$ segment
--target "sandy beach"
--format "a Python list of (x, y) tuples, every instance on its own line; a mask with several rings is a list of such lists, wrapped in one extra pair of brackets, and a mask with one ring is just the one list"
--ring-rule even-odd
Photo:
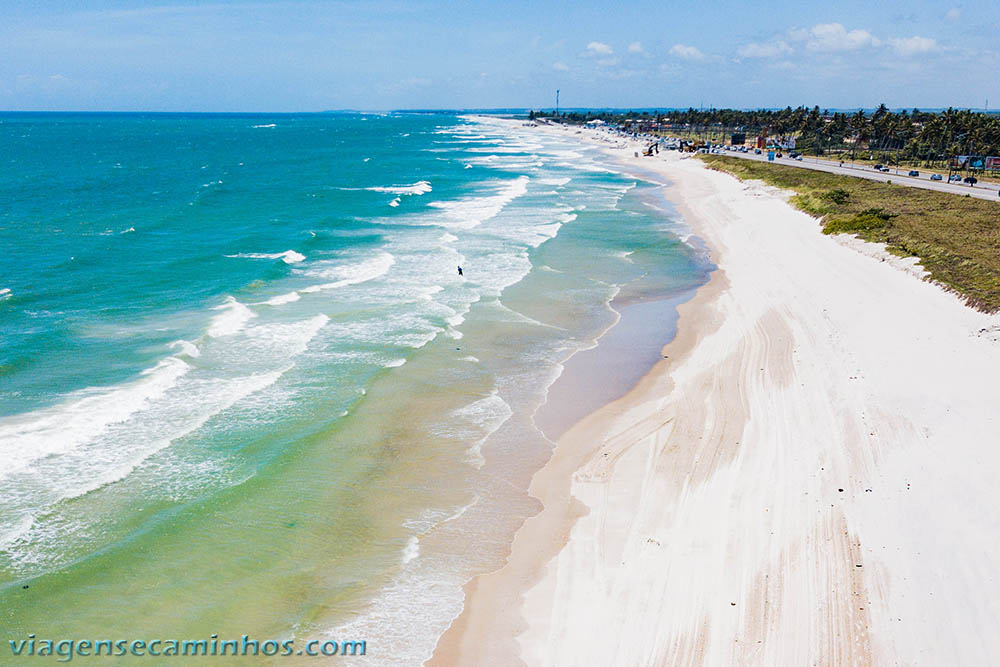
[[(691, 302), (681, 305), (677, 336), (663, 351), (664, 358), (628, 394), (592, 413), (563, 434), (549, 463), (533, 477), (529, 492), (545, 506), (517, 532), (506, 567), (467, 584), (465, 610), (439, 642), (432, 665), (679, 665), (990, 664), (1000, 656), (1000, 588), (992, 558), (1000, 547), (1000, 507), (996, 501), (1000, 432), (996, 408), (1000, 375), (1000, 319), (967, 308), (953, 295), (919, 278), (920, 268), (882, 253), (877, 246), (822, 235), (816, 220), (792, 208), (779, 191), (706, 169), (700, 161), (671, 153), (635, 159), (635, 146), (609, 153), (672, 184), (664, 192), (708, 247), (719, 268)], [(606, 136), (588, 132), (580, 140)]]

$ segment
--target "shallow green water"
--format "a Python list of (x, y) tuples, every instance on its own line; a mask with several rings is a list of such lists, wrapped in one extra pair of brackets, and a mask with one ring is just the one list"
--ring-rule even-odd
[(552, 446), (532, 420), (567, 357), (590, 346), (619, 317), (608, 302), (645, 303), (687, 292), (703, 281), (708, 265), (701, 253), (678, 239), (683, 232), (651, 186), (614, 170), (596, 151), (501, 120), (429, 115), (184, 116), (186, 115), (0, 115), (0, 145), (8, 162), (0, 175), (0, 291), (0, 566), (0, 624), (8, 636), (93, 637), (316, 637), (365, 638), (376, 661), (418, 665), (461, 605), (461, 585), (470, 576), (500, 563), (511, 531), (537, 508), (523, 489)]

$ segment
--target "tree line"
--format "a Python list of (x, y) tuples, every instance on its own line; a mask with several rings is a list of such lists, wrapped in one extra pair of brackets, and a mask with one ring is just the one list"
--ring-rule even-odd
[(733, 132), (744, 132), (750, 137), (765, 134), (770, 137), (796, 137), (796, 150), (807, 154), (822, 155), (830, 153), (850, 154), (851, 158), (862, 155), (886, 162), (924, 163), (929, 166), (958, 155), (1000, 156), (1000, 115), (951, 108), (941, 111), (922, 111), (918, 109), (893, 111), (883, 104), (873, 111), (835, 112), (802, 106), (777, 110), (694, 109), (632, 112), (614, 111), (569, 111), (558, 115), (532, 111), (529, 118), (546, 117), (563, 122), (577, 124), (597, 119), (619, 126), (638, 125), (648, 127), (655, 123), (660, 132), (667, 134), (672, 130), (708, 137), (721, 136)]

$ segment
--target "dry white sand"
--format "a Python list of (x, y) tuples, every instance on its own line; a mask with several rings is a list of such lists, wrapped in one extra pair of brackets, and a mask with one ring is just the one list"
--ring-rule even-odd
[(673, 153), (632, 161), (630, 148), (627, 160), (657, 171), (674, 184), (667, 192), (696, 233), (710, 245), (719, 270), (691, 303), (682, 306), (678, 335), (654, 370), (630, 394), (583, 420), (561, 438), (550, 463), (535, 476), (530, 490), (546, 507), (519, 530), (506, 568), (470, 583), (465, 611), (439, 645), (434, 665), (726, 665), (891, 664), (980, 665), (1000, 663), (1000, 428), (1000, 346), (996, 318), (973, 311), (949, 294), (857, 243), (839, 243), (770, 189), (746, 184)]

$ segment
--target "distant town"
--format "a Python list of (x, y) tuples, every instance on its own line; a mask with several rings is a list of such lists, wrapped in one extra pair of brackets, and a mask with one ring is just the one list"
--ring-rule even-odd
[(1000, 177), (1000, 116), (994, 113), (949, 108), (941, 111), (891, 110), (884, 104), (875, 109), (850, 112), (822, 110), (817, 106), (773, 110), (697, 109), (638, 112), (614, 110), (530, 111), (529, 119), (565, 124), (598, 126), (607, 125), (628, 134), (673, 138), (684, 149), (710, 151), (713, 146), (748, 147), (752, 150), (781, 150), (836, 160), (859, 161), (882, 167), (924, 168), (966, 173), (967, 177)]

